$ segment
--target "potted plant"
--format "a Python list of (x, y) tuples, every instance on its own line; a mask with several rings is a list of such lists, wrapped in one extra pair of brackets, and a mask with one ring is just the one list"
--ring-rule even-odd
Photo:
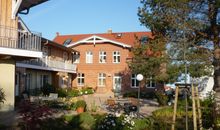
[(78, 100), (75, 105), (76, 105), (76, 109), (77, 113), (81, 113), (85, 111), (86, 106), (86, 102), (83, 100)]

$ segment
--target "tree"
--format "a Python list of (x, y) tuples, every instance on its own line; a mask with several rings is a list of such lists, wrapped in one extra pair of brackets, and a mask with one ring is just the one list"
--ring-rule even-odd
[(135, 74), (141, 73), (145, 77), (145, 81), (152, 78), (157, 81), (162, 82), (167, 80), (167, 76), (164, 70), (165, 66), (166, 61), (167, 63), (167, 58), (165, 53), (164, 53), (166, 49), (165, 46), (165, 42), (163, 39), (163, 37), (161, 37), (158, 35), (156, 36), (153, 37), (155, 38), (147, 38), (147, 40), (143, 41), (143, 39), (137, 39), (136, 45), (134, 46), (132, 50), (133, 56), (132, 62), (129, 63), (129, 66), (133, 73), (137, 73)]
[[(198, 72), (204, 70), (211, 64), (214, 66), (214, 80), (215, 82), (214, 89), (220, 96), (220, 32), (220, 0), (198, 0), (200, 1), (188, 0), (168, 1), (162, 0), (140, 0), (143, 5), (139, 10), (138, 14), (140, 18), (141, 23), (151, 30), (154, 35), (159, 34), (165, 38), (173, 54), (170, 58), (176, 60), (176, 62), (184, 62), (184, 64), (188, 64), (190, 69)], [(200, 75), (199, 73), (194, 75)], [(205, 74), (204, 72), (200, 74)]]

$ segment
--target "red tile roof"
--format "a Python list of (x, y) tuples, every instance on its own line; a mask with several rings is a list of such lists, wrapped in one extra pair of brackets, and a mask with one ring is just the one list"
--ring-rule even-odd
[[(53, 42), (54, 41), (60, 44), (64, 44), (64, 41), (68, 40), (66, 39), (71, 39), (74, 43), (84, 39), (90, 37), (94, 35), (107, 39), (118, 42), (123, 43), (128, 45), (133, 46), (137, 40), (136, 38), (138, 37), (139, 40), (142, 36), (149, 36), (147, 37), (152, 38), (152, 33), (150, 32), (118, 32), (116, 33), (107, 33), (91, 34), (85, 34), (69, 35), (58, 35), (54, 38)], [(117, 35), (121, 35), (121, 37), (119, 36)]]

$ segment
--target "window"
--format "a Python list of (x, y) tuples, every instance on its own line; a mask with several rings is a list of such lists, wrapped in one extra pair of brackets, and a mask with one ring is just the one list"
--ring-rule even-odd
[(40, 75), (40, 83), (41, 87), (45, 86), (49, 81), (49, 76), (47, 75)]
[(31, 73), (27, 73), (26, 78), (26, 85), (25, 90), (28, 90), (26, 91), (30, 90), (32, 82), (31, 83), (32, 79), (32, 74)]
[(74, 52), (73, 57), (73, 63), (79, 63), (80, 57), (80, 55), (79, 54), (75, 54)]
[(84, 86), (84, 85), (85, 79), (84, 81), (85, 77), (84, 73), (78, 73), (77, 76), (77, 85), (80, 86)]
[(48, 56), (48, 47), (46, 46), (44, 46), (42, 50), (44, 58), (46, 56)]
[(68, 46), (72, 41), (72, 39), (68, 39), (66, 40), (65, 40), (63, 45), (66, 46)]
[(155, 88), (156, 86), (156, 81), (151, 77), (152, 78), (148, 78), (146, 86), (148, 88)]
[(131, 87), (134, 88), (138, 88), (139, 86), (139, 82), (136, 77), (137, 75), (136, 74), (132, 74), (131, 79)]
[(105, 86), (106, 84), (106, 74), (104, 73), (99, 73), (98, 78), (98, 86)]
[(100, 51), (99, 54), (99, 63), (106, 63), (106, 52), (104, 51)]
[(68, 56), (67, 52), (63, 52), (63, 58), (64, 62), (68, 60)]
[(87, 51), (89, 52), (86, 52), (86, 63), (93, 63), (93, 53), (91, 51)]
[(120, 52), (118, 51), (114, 51), (113, 54), (113, 63), (120, 63)]

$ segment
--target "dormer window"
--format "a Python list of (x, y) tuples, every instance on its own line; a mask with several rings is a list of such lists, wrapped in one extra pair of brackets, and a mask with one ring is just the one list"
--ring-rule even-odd
[(66, 40), (65, 40), (63, 45), (66, 46), (68, 46), (72, 41), (72, 39), (68, 39)]
[(146, 36), (142, 36), (140, 39), (141, 44), (146, 44), (148, 41), (150, 39)]

